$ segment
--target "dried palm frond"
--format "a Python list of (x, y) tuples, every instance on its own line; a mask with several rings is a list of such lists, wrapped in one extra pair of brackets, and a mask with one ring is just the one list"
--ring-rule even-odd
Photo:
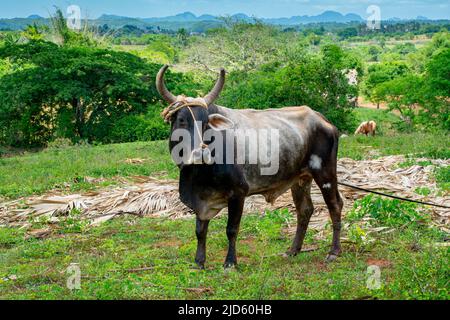
[[(193, 214), (179, 199), (178, 188), (178, 182), (174, 180), (160, 180), (143, 176), (131, 177), (133, 183), (128, 179), (123, 180), (123, 186), (97, 191), (67, 195), (52, 193), (41, 196), (25, 199), (26, 207), (23, 208), (24, 199), (7, 202), (0, 203), (0, 226), (28, 226), (30, 220), (43, 217), (52, 222), (56, 222), (61, 219), (75, 209), (80, 212), (80, 218), (88, 220), (92, 225), (101, 223), (119, 215), (128, 214), (143, 216), (179, 218)], [(429, 201), (449, 206), (450, 202), (448, 195), (439, 193), (432, 174), (433, 168), (416, 165), (406, 168), (398, 168), (398, 164), (406, 159), (402, 156), (389, 156), (378, 159), (358, 161), (346, 158), (340, 159), (338, 163), (338, 180), (347, 182), (369, 189), (390, 191), (398, 195), (412, 199)], [(286, 192), (278, 198), (274, 205), (267, 204), (263, 196), (256, 195), (247, 198), (244, 208), (244, 213), (252, 213), (285, 208), (295, 214), (295, 209), (290, 192)], [(315, 212), (311, 219), (310, 227), (320, 230), (328, 223), (328, 212), (319, 189), (314, 184), (311, 193), (312, 198), (315, 208)], [(355, 200), (363, 197), (365, 193), (342, 186), (340, 190), (344, 200), (344, 214), (352, 207)], [(433, 213), (433, 220), (440, 228), (448, 230), (450, 215), (447, 209), (430, 207), (429, 211)], [(414, 193), (417, 187), (428, 187), (431, 191), (430, 195), (426, 197)], [(431, 160), (435, 166), (445, 166), (450, 164), (450, 160)]]

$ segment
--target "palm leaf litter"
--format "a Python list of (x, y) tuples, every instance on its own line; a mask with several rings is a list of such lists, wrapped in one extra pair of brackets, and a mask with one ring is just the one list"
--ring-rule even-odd
[[(178, 183), (174, 180), (160, 180), (150, 177), (134, 177), (133, 182), (116, 187), (83, 193), (73, 194), (65, 194), (58, 192), (52, 192), (44, 195), (4, 202), (0, 204), (0, 227), (18, 227), (30, 229), (35, 221), (41, 220), (55, 225), (75, 210), (79, 213), (76, 217), (85, 221), (89, 225), (96, 225), (116, 217), (124, 215), (130, 215), (152, 217), (182, 218), (190, 216), (194, 213), (180, 202), (178, 194)], [(450, 199), (447, 193), (438, 188), (434, 179), (433, 169), (437, 166), (446, 166), (450, 165), (450, 160), (429, 160), (434, 165), (424, 166), (417, 164), (404, 168), (398, 166), (405, 161), (405, 156), (388, 156), (376, 159), (358, 161), (347, 158), (343, 158), (338, 161), (338, 179), (364, 188), (392, 193), (396, 195), (411, 199), (431, 202), (447, 206), (450, 205)], [(295, 209), (290, 192), (286, 192), (272, 205), (266, 202), (262, 196), (252, 196), (247, 198), (244, 209), (244, 213), (263, 213), (267, 210), (273, 210), (286, 208), (295, 215)], [(311, 194), (315, 207), (315, 211), (309, 226), (318, 230), (322, 230), (329, 220), (325, 204), (317, 187), (314, 183)], [(427, 213), (431, 215), (433, 223), (448, 232), (449, 228), (450, 213), (448, 209), (433, 207), (425, 207)], [(366, 193), (346, 187), (339, 187), (344, 200), (344, 213), (351, 209), (355, 200), (364, 197)], [(429, 188), (430, 192), (426, 197), (415, 192), (419, 188)], [(420, 159), (416, 159), (416, 163), (420, 163)], [(221, 214), (226, 213), (225, 208)]]

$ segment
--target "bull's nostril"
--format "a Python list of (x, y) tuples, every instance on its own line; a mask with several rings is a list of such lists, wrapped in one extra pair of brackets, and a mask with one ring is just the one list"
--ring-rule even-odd
[(207, 148), (205, 149), (196, 149), (192, 151), (191, 156), (190, 163), (193, 164), (212, 164), (212, 158), (211, 151)]
[(205, 164), (212, 164), (212, 158), (211, 153), (209, 149), (205, 149), (204, 151), (203, 149), (203, 160)]
[(191, 154), (193, 164), (202, 164), (203, 153), (201, 149), (197, 149), (193, 151), (192, 152), (192, 156)]

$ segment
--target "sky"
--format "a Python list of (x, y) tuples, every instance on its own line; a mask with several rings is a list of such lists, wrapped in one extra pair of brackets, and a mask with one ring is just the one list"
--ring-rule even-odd
[(133, 17), (161, 17), (189, 11), (197, 15), (203, 14), (224, 15), (242, 13), (261, 18), (267, 18), (288, 17), (300, 15), (316, 15), (328, 10), (337, 11), (343, 13), (356, 13), (364, 18), (370, 16), (366, 11), (369, 5), (376, 5), (380, 7), (382, 19), (394, 17), (405, 18), (414, 18), (420, 15), (433, 19), (450, 19), (450, 0), (308, 0), (18, 0), (14, 1), (8, 0), (0, 0), (0, 18), (26, 17), (32, 14), (38, 14), (47, 18), (49, 12), (53, 12), (54, 5), (63, 9), (73, 4), (81, 7), (83, 17), (96, 18), (102, 14), (112, 14)]

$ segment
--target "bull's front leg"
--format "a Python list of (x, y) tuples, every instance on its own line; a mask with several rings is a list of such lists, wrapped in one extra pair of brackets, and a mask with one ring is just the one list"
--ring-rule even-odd
[(195, 262), (200, 269), (204, 269), (204, 265), (206, 258), (206, 240), (209, 222), (209, 220), (200, 220), (197, 216), (196, 221), (196, 234), (198, 242), (196, 255)]
[(228, 219), (226, 231), (229, 242), (228, 252), (225, 260), (224, 267), (227, 268), (233, 267), (237, 264), (236, 249), (236, 241), (238, 233), (244, 205), (245, 197), (231, 197), (228, 202)]

